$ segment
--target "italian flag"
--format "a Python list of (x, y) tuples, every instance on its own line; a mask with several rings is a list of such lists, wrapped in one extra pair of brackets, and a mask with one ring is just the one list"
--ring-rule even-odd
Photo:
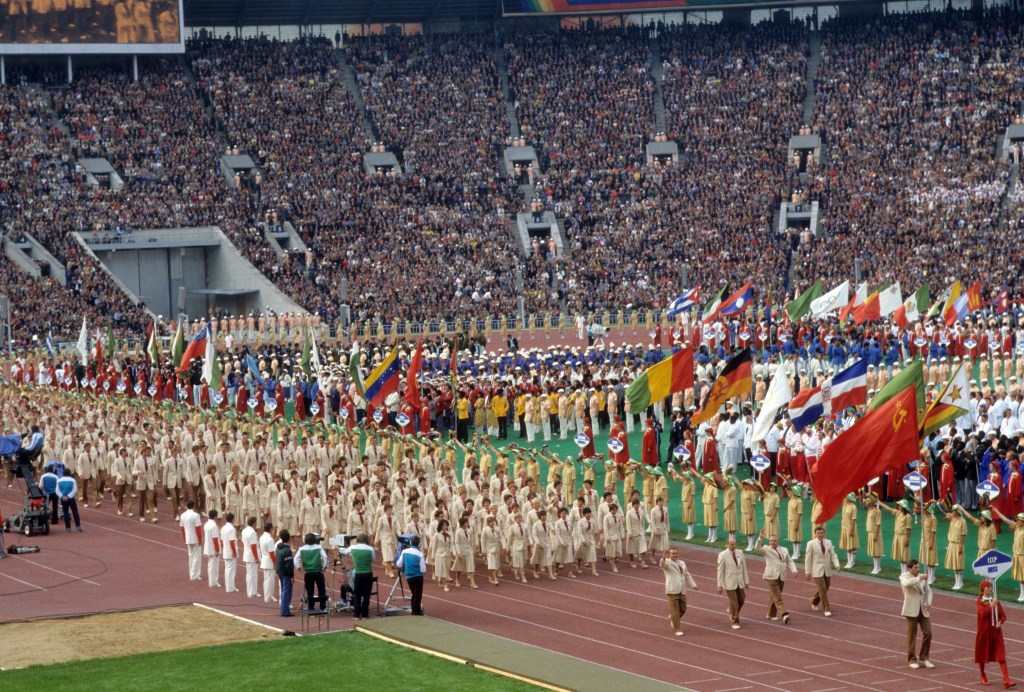
[(921, 287), (913, 294), (909, 297), (903, 303), (893, 314), (893, 319), (897, 326), (904, 329), (921, 318), (921, 317), (927, 310), (930, 303), (930, 297), (927, 285)]
[(626, 390), (625, 395), (630, 404), (632, 412), (644, 412), (652, 403), (692, 387), (694, 383), (694, 355), (692, 346), (687, 346), (644, 371)]

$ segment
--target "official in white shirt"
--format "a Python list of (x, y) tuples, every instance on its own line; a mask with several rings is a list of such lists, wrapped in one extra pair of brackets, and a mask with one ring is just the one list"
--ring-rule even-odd
[(188, 564), (190, 581), (201, 581), (201, 563), (203, 536), (202, 520), (199, 514), (194, 510), (195, 502), (190, 499), (186, 504), (186, 511), (181, 514), (179, 522), (188, 553)]

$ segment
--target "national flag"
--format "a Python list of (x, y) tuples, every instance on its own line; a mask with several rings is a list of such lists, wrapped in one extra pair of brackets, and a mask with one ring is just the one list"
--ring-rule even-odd
[(867, 290), (868, 286), (867, 282), (862, 282), (857, 288), (852, 298), (846, 306), (840, 310), (839, 317), (840, 322), (845, 322), (855, 308), (865, 302), (868, 296)]
[(720, 305), (719, 312), (720, 316), (730, 316), (740, 314), (748, 308), (753, 298), (753, 290), (751, 282), (748, 282), (733, 294)]
[(202, 374), (210, 388), (213, 390), (219, 390), (221, 382), (221, 371), (218, 360), (216, 356), (216, 339), (212, 329), (212, 325), (208, 325), (210, 330), (209, 337), (206, 339), (204, 349), (204, 362)]
[(789, 407), (789, 413), (794, 429), (799, 431), (809, 426), (822, 417), (826, 417), (850, 407), (862, 406), (866, 403), (867, 385), (867, 361), (862, 358), (816, 387), (804, 390), (794, 397)]
[(930, 301), (928, 285), (926, 285), (920, 288), (913, 294), (905, 300), (901, 306), (894, 312), (893, 319), (896, 325), (902, 329), (907, 328), (911, 323), (916, 322), (927, 309)]
[(765, 304), (765, 316), (766, 328), (770, 330), (772, 323), (772, 294), (770, 288), (767, 293)]
[(946, 304), (949, 300), (955, 287), (959, 293), (960, 281), (956, 282), (942, 291), (939, 295), (926, 314), (924, 319), (929, 320), (935, 316), (940, 316)]
[[(957, 303), (960, 302), (962, 309), (966, 309), (966, 296), (963, 292), (961, 281), (957, 280), (950, 287), (948, 296), (942, 308), (942, 317), (948, 326), (956, 322), (960, 315), (957, 310)], [(963, 297), (964, 301), (960, 301), (961, 297)]]
[(357, 341), (353, 341), (352, 347), (349, 359), (349, 369), (350, 377), (359, 395), (364, 398), (366, 396), (364, 384), (360, 368), (360, 349)]
[(253, 355), (249, 351), (246, 354), (246, 367), (253, 376), (255, 382), (261, 387), (264, 385), (258, 363)]
[(107, 351), (108, 357), (112, 360), (114, 360), (116, 355), (116, 342), (113, 330), (112, 325), (108, 325), (107, 336)]
[(389, 394), (398, 390), (400, 366), (400, 362), (397, 356), (397, 345), (390, 352), (370, 374), (365, 381), (365, 398), (375, 408), (381, 405)]
[(876, 394), (869, 403), (867, 407), (868, 411), (876, 409), (911, 385), (915, 387), (917, 394), (917, 416), (919, 420), (924, 416), (926, 399), (925, 398), (925, 387), (923, 369), (923, 361), (915, 360), (886, 383)]
[(152, 364), (158, 365), (160, 360), (159, 343), (156, 335), (155, 320), (152, 320), (149, 328), (149, 332), (147, 342), (147, 353)]
[(630, 404), (632, 411), (640, 413), (644, 411), (653, 403), (694, 386), (694, 354), (692, 344), (687, 347), (679, 350), (647, 369), (636, 378), (625, 391), (625, 395)]
[(849, 281), (844, 281), (841, 285), (820, 296), (811, 302), (810, 309), (812, 317), (817, 318), (821, 318), (834, 311), (843, 308), (849, 301)]
[(732, 358), (723, 369), (711, 388), (704, 396), (700, 410), (696, 412), (691, 420), (691, 426), (695, 428), (699, 424), (712, 418), (718, 411), (721, 406), (731, 398), (749, 395), (752, 389), (752, 353), (748, 347)]
[(970, 299), (967, 293), (963, 293), (954, 300), (953, 303), (944, 310), (943, 318), (947, 327), (952, 326), (955, 322), (969, 314), (969, 305)]
[(968, 312), (973, 312), (981, 308), (983, 305), (980, 282), (976, 282), (967, 290), (967, 306)]
[(311, 348), (310, 369), (320, 380), (322, 371), (322, 363), (316, 341), (316, 332), (311, 326), (309, 329)]
[(457, 367), (458, 345), (458, 335), (455, 335), (453, 342), (452, 350), (449, 368), (450, 386), (452, 391), (453, 399), (457, 401), (458, 395), (458, 374)]
[(185, 349), (184, 334), (183, 328), (180, 320), (177, 324), (177, 328), (172, 346), (172, 363), (177, 368), (180, 364)]
[(310, 373), (310, 360), (311, 356), (310, 337), (307, 329), (303, 329), (303, 348), (300, 360), (300, 364), (303, 372), (305, 373), (307, 381), (311, 380)]
[(52, 337), (52, 328), (48, 332), (44, 345), (49, 357), (51, 361), (55, 359), (54, 347)]
[(824, 415), (824, 407), (821, 386), (802, 390), (793, 397), (788, 406), (788, 412), (792, 426), (798, 432), (810, 426)]
[(207, 341), (213, 339), (212, 327), (210, 322), (207, 322), (205, 326), (191, 339), (182, 355), (180, 363), (176, 368), (176, 372), (182, 372), (188, 369), (192, 359), (202, 356), (206, 351)]
[(713, 296), (705, 306), (702, 312), (702, 323), (708, 323), (713, 322), (718, 316), (723, 297), (728, 287), (724, 285), (717, 294)]
[(821, 506), (820, 514), (811, 520), (817, 524), (822, 524), (834, 516), (846, 496), (893, 467), (916, 459), (919, 453), (914, 385), (910, 385), (895, 394), (883, 404), (870, 412), (826, 447), (812, 471), (812, 485), (815, 496)]
[(1008, 287), (1004, 285), (994, 300), (992, 301), (993, 311), (995, 315), (1000, 315), (1005, 313), (1008, 311), (1009, 299)]
[(667, 313), (667, 317), (674, 317), (692, 308), (697, 305), (697, 296), (700, 286), (698, 285), (674, 300), (669, 306)]
[(871, 321), (889, 315), (902, 305), (902, 297), (899, 283), (897, 282), (874, 292), (860, 305), (853, 308), (853, 313), (855, 324), (861, 324), (866, 321)]
[(776, 371), (770, 384), (752, 431), (752, 439), (756, 441), (764, 439), (774, 423), (777, 413), (792, 400), (792, 394), (785, 369), (780, 367)]
[(969, 389), (966, 370), (962, 363), (954, 373), (938, 397), (928, 409), (921, 423), (921, 435), (926, 436), (966, 413), (969, 409)]
[(411, 360), (406, 377), (407, 387), (403, 397), (403, 401), (407, 402), (417, 410), (421, 409), (422, 403), (419, 392), (418, 377), (422, 370), (422, 338), (420, 338)]
[(101, 336), (99, 329), (97, 327), (93, 348), (94, 354), (94, 358), (96, 362), (96, 372), (98, 373), (103, 370), (104, 364), (104, 360)]
[(819, 278), (811, 288), (805, 291), (798, 297), (786, 304), (785, 309), (790, 319), (794, 321), (798, 320), (812, 310), (812, 303), (822, 295), (822, 283)]
[(86, 322), (86, 318), (83, 317), (82, 325), (76, 347), (76, 351), (79, 353), (82, 364), (86, 363), (88, 356), (88, 338)]

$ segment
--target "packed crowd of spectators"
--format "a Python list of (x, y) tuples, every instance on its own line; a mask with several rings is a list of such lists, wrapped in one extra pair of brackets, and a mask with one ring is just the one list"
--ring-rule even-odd
[(871, 285), (900, 280), (905, 294), (926, 283), (936, 290), (958, 278), (969, 283), (979, 279), (990, 289), (1015, 280), (1019, 265), (1005, 260), (1019, 254), (1020, 228), (999, 228), (1000, 202), (1006, 187), (1007, 166), (994, 157), (997, 138), (1022, 107), (1021, 72), (1024, 67), (1024, 46), (1020, 20), (989, 14), (982, 18), (951, 12), (884, 17), (870, 23), (834, 21), (824, 26), (815, 128), (824, 138), (826, 157), (810, 174), (809, 195), (822, 201), (822, 233), (819, 240), (801, 248), (798, 270), (806, 284), (819, 277), (834, 284), (851, 277), (854, 257), (862, 257), (864, 276)]
[(560, 174), (579, 169), (586, 171), (610, 170), (641, 166), (644, 159), (644, 145), (654, 133), (654, 83), (650, 73), (650, 51), (646, 32), (635, 27), (624, 31), (563, 31), (556, 34), (515, 32), (506, 35), (504, 44), (511, 93), (522, 135), (543, 154), (542, 167), (547, 173)]
[[(807, 53), (807, 33), (803, 25), (774, 22), (746, 28), (715, 26), (662, 27), (659, 37), (668, 140), (679, 144), (679, 164), (646, 163), (644, 144), (656, 136), (650, 35), (643, 29), (503, 34), (510, 88), (524, 143), (537, 148), (542, 168), (532, 176), (541, 206), (565, 223), (565, 253), (540, 240), (523, 259), (512, 232), (516, 214), (530, 206), (502, 167), (502, 149), (511, 143), (492, 36), (362, 37), (345, 43), (376, 136), (371, 138), (341, 72), (338, 52), (329, 40), (195, 39), (187, 47), (195, 82), (177, 60), (144, 59), (137, 83), (121, 68), (79, 68), (73, 85), (46, 93), (19, 86), (0, 89), (0, 139), (9, 155), (0, 159), (0, 222), (7, 234), (31, 233), (68, 267), (67, 290), (52, 282), (27, 282), (17, 298), (33, 310), (35, 291), (55, 293), (54, 324), (73, 313), (141, 325), (143, 317), (67, 233), (218, 224), (253, 264), (305, 308), (332, 322), (346, 301), (355, 320), (399, 321), (514, 314), (521, 295), (528, 313), (660, 308), (679, 295), (683, 265), (688, 285), (703, 285), (702, 297), (753, 280), (760, 300), (821, 279), (832, 285), (852, 276), (856, 256), (870, 282), (901, 280), (906, 294), (923, 282), (936, 289), (956, 278), (996, 287), (1016, 281), (1024, 212), (1020, 192), (1003, 203), (1009, 164), (995, 160), (995, 139), (1022, 109), (1023, 42), (1021, 20), (993, 14), (980, 19), (953, 12), (826, 23), (812, 130), (824, 138), (823, 160), (802, 175), (785, 154), (787, 142), (801, 127)], [(821, 202), (821, 235), (777, 233), (773, 211), (792, 197)], [(120, 191), (88, 185), (74, 161), (91, 156), (108, 158), (125, 183)], [(278, 255), (264, 236), (262, 225), (291, 224), (309, 249)], [(366, 174), (361, 156), (373, 147), (395, 152), (408, 171), (400, 175)], [(226, 147), (252, 156), (260, 169), (226, 182), (218, 165)], [(794, 246), (795, 285), (789, 287), (787, 273)]]

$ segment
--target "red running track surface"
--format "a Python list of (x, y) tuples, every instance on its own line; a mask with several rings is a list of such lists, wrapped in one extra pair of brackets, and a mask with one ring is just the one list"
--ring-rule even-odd
[[(506, 574), (499, 587), (488, 585), (486, 571), (478, 563), (477, 592), (464, 587), (447, 593), (428, 582), (423, 603), (429, 616), (696, 690), (722, 692), (742, 690), (941, 690), (977, 688), (978, 674), (973, 658), (975, 623), (973, 595), (936, 594), (932, 610), (934, 670), (910, 670), (905, 660), (905, 620), (900, 615), (902, 596), (897, 584), (840, 574), (834, 578), (831, 595), (834, 617), (827, 619), (809, 608), (814, 585), (794, 576), (787, 581), (786, 602), (792, 616), (789, 626), (765, 620), (767, 595), (757, 558), (747, 560), (752, 579), (739, 631), (730, 629), (726, 614), (727, 600), (715, 590), (715, 552), (697, 547), (682, 547), (681, 552), (700, 588), (687, 594), (689, 608), (683, 620), (684, 637), (674, 637), (668, 622), (661, 570), (621, 567), (618, 575), (599, 562), (600, 575), (516, 583)], [(5, 533), (6, 544), (40, 545), (42, 552), (0, 560), (0, 622), (196, 602), (277, 627), (298, 629), (298, 619), (278, 618), (276, 605), (245, 597), (243, 568), (238, 569), (239, 594), (209, 589), (204, 581), (189, 583), (182, 537), (163, 503), (160, 524), (140, 523), (137, 518), (117, 517), (109, 500), (100, 508), (81, 509), (85, 533), (65, 533), (62, 523), (50, 536), (23, 537)], [(1012, 675), (1024, 675), (1024, 666), (1012, 663), (1024, 644), (1024, 617), (1016, 606), (1009, 608), (1005, 634)], [(0, 507), (5, 516), (20, 509), (21, 497), (13, 490), (1, 490)], [(350, 629), (352, 620), (345, 613), (332, 620), (332, 629)], [(1004, 578), (1003, 593), (1011, 603), (1016, 597), (1016, 584)], [(393, 584), (378, 568), (382, 602)], [(994, 687), (1001, 681), (996, 664), (988, 665)]]

